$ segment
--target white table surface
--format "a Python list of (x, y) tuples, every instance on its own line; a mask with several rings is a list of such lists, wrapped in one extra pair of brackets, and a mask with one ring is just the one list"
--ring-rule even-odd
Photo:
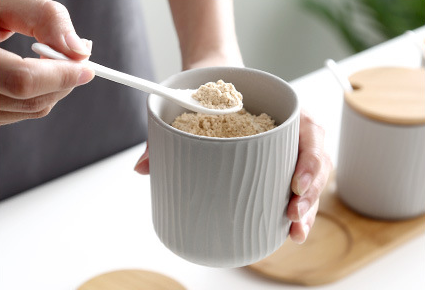
[[(133, 268), (156, 271), (171, 277), (183, 284), (188, 289), (257, 289), (265, 290), (280, 289), (395, 289), (425, 289), (425, 233), (401, 246), (350, 275), (334, 283), (317, 287), (304, 287), (274, 282), (255, 275), (246, 269), (216, 269), (196, 265), (179, 258), (164, 247), (154, 233), (151, 217), (149, 176), (139, 176), (132, 168), (144, 150), (145, 143), (43, 185), (0, 203), (0, 290), (25, 289), (75, 289), (88, 279), (106, 271)], [(303, 107), (312, 113), (326, 131), (326, 149), (336, 164), (342, 97), (342, 91), (329, 71), (321, 69), (291, 82), (301, 99)], [(404, 35), (339, 62), (341, 68), (347, 75), (366, 67), (388, 65), (419, 67), (420, 57), (417, 50)], [(425, 27), (416, 31), (425, 38)]]

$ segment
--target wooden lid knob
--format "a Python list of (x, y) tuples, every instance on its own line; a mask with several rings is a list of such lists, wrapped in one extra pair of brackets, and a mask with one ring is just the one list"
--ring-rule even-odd
[(414, 125), (425, 124), (425, 71), (423, 68), (381, 67), (377, 67), (360, 71), (352, 75), (349, 79), (354, 89), (353, 92), (345, 93), (345, 100), (356, 111), (372, 119), (383, 122), (400, 125)]

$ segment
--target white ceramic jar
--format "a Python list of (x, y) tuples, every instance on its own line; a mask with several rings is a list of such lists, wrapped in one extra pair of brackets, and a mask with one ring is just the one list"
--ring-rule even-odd
[(359, 213), (370, 217), (389, 220), (411, 218), (425, 213), (425, 69), (417, 69), (389, 67), (380, 67), (358, 72), (350, 77), (350, 81), (355, 89), (352, 93), (345, 93), (342, 117), (337, 172), (337, 183), (339, 196), (346, 205)]
[(193, 135), (176, 129), (168, 125), (186, 109), (152, 94), (148, 99), (150, 170), (154, 229), (161, 241), (172, 251), (183, 258), (192, 262), (213, 267), (238, 267), (253, 263), (268, 256), (280, 247), (287, 237), (291, 223), (286, 216), (286, 209), (291, 193), (290, 186), (297, 159), (299, 131), (299, 103), (295, 93), (287, 83), (275, 76), (261, 71), (245, 68), (216, 67), (192, 70), (180, 73), (168, 79), (162, 84), (175, 88), (196, 88), (205, 83), (222, 79), (235, 85), (236, 89), (242, 93), (245, 109), (254, 114), (267, 113), (275, 120), (279, 126), (269, 131), (257, 135), (234, 138), (216, 138)]

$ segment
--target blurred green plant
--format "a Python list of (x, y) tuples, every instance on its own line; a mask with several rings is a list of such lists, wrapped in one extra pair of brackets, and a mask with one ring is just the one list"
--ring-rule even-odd
[(359, 52), (378, 43), (397, 36), (405, 32), (419, 27), (425, 24), (425, 0), (336, 0), (332, 1), (326, 0), (303, 0), (301, 2), (305, 8), (323, 19), (336, 29), (342, 37), (354, 52)]

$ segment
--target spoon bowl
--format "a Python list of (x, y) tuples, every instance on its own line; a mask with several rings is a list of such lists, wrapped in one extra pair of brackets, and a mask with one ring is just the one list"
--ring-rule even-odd
[[(103, 78), (152, 94), (158, 95), (176, 103), (181, 106), (188, 109), (199, 113), (215, 115), (233, 113), (242, 109), (243, 105), (241, 101), (237, 106), (225, 109), (213, 109), (204, 107), (196, 100), (191, 96), (198, 90), (194, 89), (172, 89), (150, 81), (112, 69), (88, 60), (83, 60), (88, 66), (94, 70), (96, 75)], [(63, 54), (42, 43), (34, 43), (32, 46), (32, 50), (38, 54), (52, 59), (65, 60), (72, 60)]]

